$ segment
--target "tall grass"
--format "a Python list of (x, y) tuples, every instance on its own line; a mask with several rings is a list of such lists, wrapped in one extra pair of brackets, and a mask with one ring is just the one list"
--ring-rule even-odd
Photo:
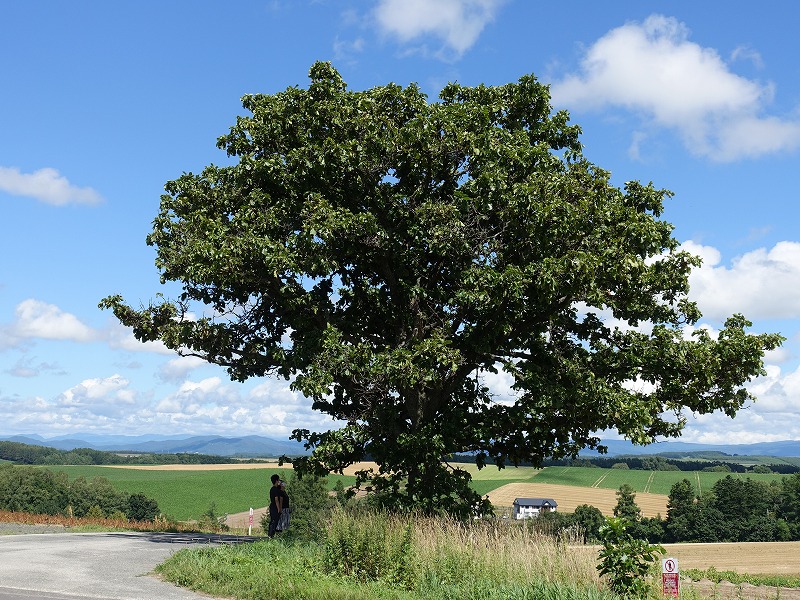
[(278, 538), (255, 544), (207, 550), (188, 550), (178, 553), (158, 569), (166, 579), (210, 594), (250, 599), (261, 598), (376, 598), (442, 600), (466, 599), (497, 600), (608, 600), (613, 598), (600, 581), (596, 569), (596, 549), (572, 544), (570, 540), (547, 537), (520, 523), (479, 521), (464, 523), (444, 518), (432, 518), (361, 511), (335, 510), (323, 541), (304, 541)]

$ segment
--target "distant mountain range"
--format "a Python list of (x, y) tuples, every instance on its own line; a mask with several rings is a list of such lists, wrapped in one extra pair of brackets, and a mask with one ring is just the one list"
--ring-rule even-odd
[[(121, 436), (80, 433), (67, 436), (46, 438), (37, 434), (6, 436), (0, 435), (0, 439), (66, 450), (82, 448), (119, 452), (152, 453), (192, 453), (222, 456), (253, 457), (277, 457), (282, 455), (293, 456), (308, 454), (301, 443), (289, 440), (281, 440), (254, 435), (240, 437), (159, 435)], [(692, 443), (676, 441), (660, 442), (646, 446), (636, 446), (625, 440), (602, 440), (609, 450), (605, 456), (638, 455), (649, 455), (665, 453), (689, 454), (699, 452), (719, 452), (731, 455), (751, 456), (800, 457), (800, 440), (790, 440), (749, 444), (727, 444), (717, 445)], [(585, 451), (581, 454), (587, 457), (598, 456), (597, 452)]]
[[(609, 448), (606, 456), (635, 455), (651, 455), (665, 453), (673, 453), (688, 454), (700, 452), (721, 452), (729, 455), (752, 456), (790, 457), (800, 457), (800, 440), (790, 440), (744, 444), (705, 444), (676, 441), (657, 442), (647, 446), (636, 446), (625, 440), (604, 440), (601, 442)], [(598, 456), (598, 452), (584, 451), (581, 455), (592, 456)]]
[(4, 440), (55, 448), (61, 450), (71, 450), (77, 448), (89, 448), (97, 450), (118, 452), (174, 454), (179, 453), (191, 453), (224, 456), (251, 457), (277, 457), (283, 455), (294, 456), (308, 454), (302, 443), (289, 440), (280, 440), (254, 435), (238, 437), (208, 436), (161, 436), (157, 435), (125, 436), (81, 434), (48, 438), (36, 434), (28, 435), (0, 436), (0, 440)]

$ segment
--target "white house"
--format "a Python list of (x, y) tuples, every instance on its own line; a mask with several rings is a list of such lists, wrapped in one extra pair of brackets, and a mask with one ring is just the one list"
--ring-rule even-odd
[(538, 516), (542, 513), (556, 511), (557, 507), (557, 503), (554, 499), (548, 498), (515, 498), (513, 505), (513, 519), (524, 519)]

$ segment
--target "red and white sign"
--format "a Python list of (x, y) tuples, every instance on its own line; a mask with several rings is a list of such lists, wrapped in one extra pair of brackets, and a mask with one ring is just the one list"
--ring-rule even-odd
[(666, 558), (662, 560), (662, 591), (664, 595), (676, 598), (679, 598), (680, 584), (678, 563), (675, 558)]

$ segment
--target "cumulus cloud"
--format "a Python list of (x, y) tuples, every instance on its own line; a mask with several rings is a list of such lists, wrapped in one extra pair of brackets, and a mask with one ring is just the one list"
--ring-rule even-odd
[(440, 0), (433, 2), (426, 0), (380, 0), (374, 12), (375, 19), (382, 30), (406, 43), (426, 35), (431, 35), (441, 40), (445, 47), (459, 57), (473, 45), (486, 25), (493, 20), (495, 13), (504, 0)]
[(137, 413), (139, 397), (131, 388), (128, 380), (116, 374), (109, 377), (103, 377), (86, 379), (59, 394), (54, 399), (47, 399), (37, 396), (24, 398), (18, 397), (0, 397), (0, 416), (7, 431), (17, 431), (23, 433), (49, 433), (89, 431), (106, 429), (111, 430), (124, 428), (129, 417)]
[(682, 248), (704, 259), (702, 266), (693, 270), (690, 276), (690, 298), (696, 301), (705, 317), (717, 319), (725, 318), (736, 312), (741, 312), (751, 319), (783, 319), (800, 317), (800, 242), (780, 241), (772, 249), (759, 248), (734, 258), (729, 266), (722, 264), (720, 252), (715, 248), (691, 242), (683, 243)]
[(188, 373), (209, 363), (201, 358), (193, 356), (183, 356), (171, 360), (161, 366), (158, 372), (158, 377), (165, 381), (176, 381), (184, 379)]
[(778, 366), (767, 366), (767, 375), (755, 379), (746, 386), (758, 399), (739, 411), (733, 420), (720, 413), (705, 415), (690, 415), (685, 432), (681, 439), (688, 442), (719, 444), (738, 443), (742, 444), (795, 439), (800, 439), (800, 421), (797, 416), (800, 412), (800, 368), (784, 373)]
[(156, 412), (178, 414), (201, 414), (208, 411), (210, 407), (221, 409), (220, 404), (234, 403), (238, 400), (236, 391), (231, 386), (225, 386), (219, 377), (209, 377), (198, 382), (190, 381), (185, 381), (177, 391), (163, 398), (155, 407)]
[(31, 173), (23, 173), (15, 167), (0, 167), (0, 190), (12, 195), (32, 198), (51, 205), (60, 206), (71, 204), (96, 204), (102, 201), (101, 195), (90, 187), (79, 187), (72, 184), (54, 168), (43, 168)]
[[(800, 121), (762, 114), (774, 95), (774, 86), (751, 80), (733, 73), (717, 51), (689, 41), (689, 30), (675, 18), (653, 14), (642, 23), (632, 22), (612, 30), (589, 47), (582, 61), (580, 73), (570, 75), (551, 85), (554, 105), (570, 109), (599, 109), (619, 107), (636, 112), (646, 121), (676, 131), (691, 153), (720, 161), (729, 161), (796, 149), (800, 144)], [(743, 58), (744, 51), (734, 52), (734, 59)], [(636, 148), (641, 140), (642, 133), (637, 131)], [(750, 58), (757, 55), (749, 49)]]
[(89, 342), (97, 339), (99, 335), (96, 331), (82, 323), (75, 315), (61, 310), (58, 306), (34, 299), (27, 299), (16, 306), (15, 313), (15, 321), (9, 329), (12, 335), (17, 338), (36, 338), (56, 340), (68, 340), (80, 342)]
[(116, 374), (110, 377), (86, 379), (61, 394), (57, 399), (57, 405), (63, 410), (73, 410), (111, 418), (120, 417), (136, 403), (135, 394), (129, 387), (130, 381)]

